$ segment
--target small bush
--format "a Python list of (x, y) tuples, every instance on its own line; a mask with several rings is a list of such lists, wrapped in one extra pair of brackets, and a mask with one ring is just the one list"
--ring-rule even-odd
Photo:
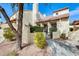
[(70, 31), (73, 31), (73, 28), (70, 28)]
[(35, 35), (34, 40), (34, 44), (35, 42), (36, 46), (40, 48), (44, 48), (46, 44), (46, 40), (43, 33), (41, 32), (36, 32)]
[(43, 27), (37, 26), (31, 26), (30, 24), (30, 31), (31, 33), (36, 32), (43, 32)]
[(15, 35), (10, 28), (5, 28), (4, 30), (4, 34), (3, 35), (5, 38), (6, 39), (9, 41), (13, 41), (15, 39), (12, 39), (16, 36)]
[(65, 33), (62, 33), (60, 36), (61, 39), (66, 39), (66, 37)]

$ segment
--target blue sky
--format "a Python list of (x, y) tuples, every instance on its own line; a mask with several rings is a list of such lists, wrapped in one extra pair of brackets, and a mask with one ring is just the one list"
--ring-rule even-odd
[[(75, 20), (78, 20), (79, 18), (79, 4), (77, 3), (50, 3), (46, 4), (44, 3), (40, 3), (39, 6), (39, 12), (43, 13), (41, 14), (46, 14), (48, 16), (53, 14), (53, 11), (66, 7), (68, 7), (70, 11), (69, 15), (70, 14), (69, 20), (71, 21), (71, 22)], [(6, 3), (1, 3), (0, 6), (2, 6), (6, 11), (9, 17), (13, 14), (13, 12), (10, 4), (8, 3), (4, 4)], [(27, 10), (32, 10), (32, 4), (31, 2), (28, 6), (28, 4), (24, 4), (24, 9)], [(5, 20), (3, 16), (2, 15), (1, 13), (0, 16), (1, 14), (0, 22), (4, 22)], [(17, 7), (16, 8), (17, 10)]]

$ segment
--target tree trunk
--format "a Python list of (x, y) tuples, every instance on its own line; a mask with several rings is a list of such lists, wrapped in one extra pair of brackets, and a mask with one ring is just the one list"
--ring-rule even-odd
[(0, 6), (0, 11), (3, 15), (9, 26), (13, 31), (16, 35), (16, 42), (17, 46), (16, 44), (16, 50), (21, 50), (22, 46), (21, 48), (22, 40), (22, 25), (23, 13), (23, 5), (25, 4), (19, 3), (18, 6), (19, 10), (18, 19), (18, 25), (17, 23), (18, 27), (17, 25), (17, 30), (15, 29), (10, 21), (10, 19), (4, 9)]
[(10, 20), (10, 19), (4, 9), (0, 6), (0, 11), (3, 15), (10, 28), (11, 28), (14, 33), (16, 33), (17, 32), (15, 28), (13, 26)]
[(23, 14), (23, 5), (24, 4), (20, 3), (18, 5), (19, 10), (18, 19), (17, 30), (16, 37), (17, 41), (16, 42), (17, 46), (17, 50), (21, 50), (23, 48), (21, 47), (22, 41), (22, 26)]

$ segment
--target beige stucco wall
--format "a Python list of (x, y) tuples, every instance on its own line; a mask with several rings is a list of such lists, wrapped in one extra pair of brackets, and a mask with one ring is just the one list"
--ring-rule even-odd
[[(23, 43), (27, 43), (27, 45), (30, 41), (31, 43), (31, 37), (29, 24), (33, 25), (32, 12), (33, 11), (28, 10), (26, 11), (24, 11), (23, 14), (23, 22), (22, 35), (22, 41)], [(18, 12), (17, 12), (10, 18), (12, 19), (16, 18), (16, 29), (17, 27), (18, 21), (17, 23), (18, 16)]]
[(3, 31), (4, 30), (0, 29), (0, 43), (4, 41), (5, 39), (3, 35)]
[[(9, 27), (10, 26), (6, 23), (4, 23), (0, 25), (2, 29)], [(16, 23), (12, 23), (12, 24), (16, 29)]]
[(3, 29), (9, 27), (8, 24), (4, 23), (6, 24), (1, 24), (1, 28)]
[(57, 31), (61, 32), (60, 33), (60, 34), (65, 33), (66, 33), (66, 36), (68, 36), (69, 28), (69, 21), (58, 21), (57, 24)]
[(23, 26), (22, 35), (22, 39), (23, 43), (28, 43), (26, 44), (30, 43), (30, 37), (31, 37), (30, 33), (30, 29), (29, 24), (32, 24), (32, 12), (30, 11), (26, 11), (28, 12), (24, 12), (23, 17)]
[[(53, 13), (53, 16), (56, 16), (60, 15), (69, 13), (69, 9), (66, 9), (58, 12)], [(56, 13), (57, 13), (59, 14), (57, 15)]]
[(52, 39), (54, 40), (60, 38), (60, 32), (56, 31), (57, 32), (52, 32), (52, 36), (53, 38)]

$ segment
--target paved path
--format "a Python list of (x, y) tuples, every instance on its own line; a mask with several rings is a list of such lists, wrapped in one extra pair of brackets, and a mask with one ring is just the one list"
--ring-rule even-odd
[(72, 45), (68, 44), (70, 43), (65, 43), (60, 41), (54, 40), (49, 40), (51, 39), (47, 40), (48, 46), (52, 48), (52, 53), (51, 51), (52, 55), (57, 56), (77, 56), (78, 55), (79, 57), (79, 50), (77, 50), (77, 48)]

